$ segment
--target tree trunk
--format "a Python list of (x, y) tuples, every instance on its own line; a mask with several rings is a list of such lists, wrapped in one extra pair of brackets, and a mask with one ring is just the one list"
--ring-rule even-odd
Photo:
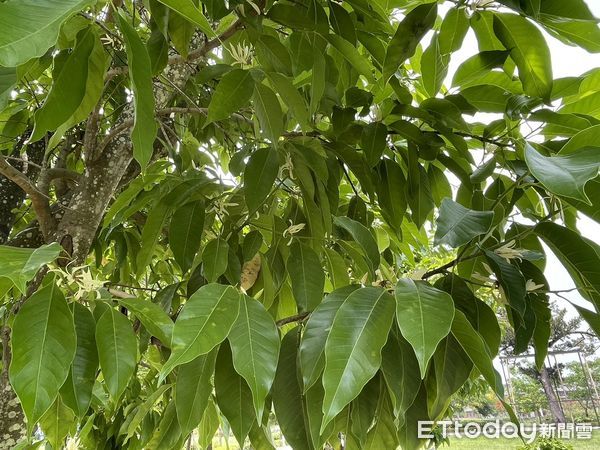
[(548, 400), (550, 411), (552, 415), (553, 420), (557, 423), (565, 423), (566, 421), (565, 416), (563, 410), (556, 393), (553, 388), (550, 374), (548, 368), (544, 366), (541, 370), (539, 374), (539, 379)]

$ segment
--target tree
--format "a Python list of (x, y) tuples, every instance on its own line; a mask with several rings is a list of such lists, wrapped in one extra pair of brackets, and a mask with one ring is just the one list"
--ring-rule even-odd
[[(85, 448), (180, 448), (197, 427), (204, 447), (224, 419), (240, 443), (248, 437), (256, 448), (270, 448), (268, 421), (271, 411), (292, 448), (322, 448), (325, 443), (346, 448), (418, 448), (417, 421), (443, 418), (452, 396), (469, 378), (482, 376), (503, 402), (502, 381), (491, 363), (500, 346), (500, 329), (493, 309), (477, 297), (479, 290), (496, 291), (521, 347), (533, 343), (541, 363), (547, 350), (550, 312), (545, 292), (543, 240), (558, 256), (591, 306), (579, 311), (596, 333), (600, 330), (600, 250), (577, 231), (577, 213), (599, 220), (598, 71), (554, 81), (548, 46), (541, 29), (568, 44), (599, 52), (600, 31), (585, 2), (469, 1), (258, 0), (202, 1), (13, 0), (0, 3), (1, 218), (0, 281), (3, 317), (0, 448), (12, 447), (39, 424), (51, 446), (59, 449), (67, 435), (76, 436)], [(448, 63), (472, 29), (480, 47), (447, 82)], [(427, 265), (434, 246), (455, 255), (439, 265)], [(478, 122), (477, 112), (496, 114), (497, 120)]]
[[(547, 348), (556, 351), (581, 351), (592, 354), (597, 346), (597, 336), (588, 330), (582, 329), (582, 317), (566, 318), (567, 310), (558, 306), (556, 303), (551, 303), (550, 333), (547, 344)], [(562, 369), (561, 365), (547, 365), (543, 360), (540, 366), (527, 364), (517, 366), (521, 374), (535, 380), (542, 388), (554, 420), (558, 423), (564, 423), (566, 419), (561, 403), (553, 386), (560, 382), (559, 373)], [(503, 354), (514, 354), (521, 353), (524, 349), (518, 348), (515, 334), (509, 327), (503, 338)], [(529, 391), (527, 382), (522, 379), (517, 381), (523, 391)], [(515, 398), (521, 397), (521, 403), (525, 400), (521, 391)]]

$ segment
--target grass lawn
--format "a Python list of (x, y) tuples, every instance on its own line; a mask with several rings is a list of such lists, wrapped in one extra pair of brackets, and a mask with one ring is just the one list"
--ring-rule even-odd
[[(440, 449), (455, 450), (514, 450), (520, 447), (520, 440), (503, 438), (495, 439), (488, 439), (481, 437), (474, 439), (468, 439), (464, 438), (460, 439), (453, 438), (450, 442), (450, 446), (446, 446), (440, 447)], [(574, 450), (596, 450), (600, 449), (600, 430), (595, 430), (590, 440), (577, 440), (575, 439), (565, 440), (566, 443), (572, 445)]]

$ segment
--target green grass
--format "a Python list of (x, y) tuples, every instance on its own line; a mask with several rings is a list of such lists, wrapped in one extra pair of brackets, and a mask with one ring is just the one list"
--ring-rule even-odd
[[(451, 438), (450, 445), (440, 447), (440, 449), (455, 450), (515, 450), (522, 445), (518, 439), (509, 439), (505, 438), (493, 439), (489, 439), (482, 437), (474, 439), (461, 438), (461, 439)], [(566, 443), (572, 445), (574, 450), (596, 450), (600, 449), (600, 430), (595, 430), (590, 440), (581, 440), (573, 439), (565, 440)]]

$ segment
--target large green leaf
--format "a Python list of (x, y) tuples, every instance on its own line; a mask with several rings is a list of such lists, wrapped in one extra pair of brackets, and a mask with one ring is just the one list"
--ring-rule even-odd
[(524, 17), (518, 15), (506, 13), (495, 13), (493, 25), (495, 34), (507, 50), (510, 50), (510, 54), (519, 69), (519, 77), (522, 81), (524, 90), (527, 95), (541, 98), (549, 102), (553, 82), (551, 57), (548, 45), (540, 31)]
[(162, 345), (169, 347), (171, 343), (174, 324), (171, 319), (159, 305), (148, 300), (133, 298), (118, 298), (117, 301), (131, 311), (150, 333), (161, 341)]
[(370, 166), (374, 166), (379, 162), (383, 152), (387, 145), (386, 145), (388, 130), (384, 124), (380, 122), (373, 122), (366, 125), (363, 129), (361, 137), (361, 147)]
[(491, 355), (490, 355), (484, 342), (480, 335), (474, 329), (464, 314), (460, 311), (456, 311), (452, 325), (452, 334), (484, 378), (501, 399), (504, 394), (502, 380), (499, 374), (494, 368)]
[(148, 165), (153, 153), (153, 144), (156, 137), (158, 126), (154, 114), (155, 104), (152, 80), (152, 70), (150, 58), (147, 50), (136, 31), (125, 17), (119, 15), (119, 25), (125, 39), (129, 69), (135, 113), (134, 124), (131, 134), (134, 156), (143, 169)]
[(505, 62), (509, 54), (508, 51), (497, 51), (488, 51), (482, 52), (469, 58), (458, 67), (453, 77), (452, 86), (462, 86), (472, 82), (487, 74), (493, 69), (497, 67), (501, 67)]
[(56, 259), (59, 255), (61, 251), (61, 246), (55, 242), (51, 244), (43, 245), (35, 249), (23, 248), (8, 246), (0, 246), (0, 279), (5, 278), (11, 281), (14, 285), (21, 293), (25, 293), (26, 283), (33, 278), (40, 268)]
[(16, 68), (12, 67), (0, 67), (0, 112), (4, 109), (8, 101), (11, 92), (17, 81), (17, 72)]
[(436, 224), (436, 231), (434, 241), (434, 245), (445, 243), (455, 248), (467, 243), (475, 237), (486, 233), (491, 227), (494, 216), (493, 211), (479, 211), (471, 210), (465, 207), (449, 198), (445, 198), (440, 206), (439, 215)]
[(229, 245), (223, 239), (215, 238), (208, 242), (204, 248), (202, 255), (203, 269), (204, 277), (210, 282), (215, 282), (220, 276), (224, 274), (227, 268), (228, 261)]
[(239, 310), (240, 298), (239, 292), (233, 287), (216, 284), (208, 284), (200, 288), (187, 300), (174, 325), (171, 347), (171, 355), (161, 370), (161, 380), (177, 366), (192, 361), (198, 356), (208, 353), (227, 337), (237, 318)]
[(429, 97), (435, 97), (441, 88), (448, 72), (449, 59), (449, 55), (442, 53), (441, 49), (440, 34), (435, 34), (432, 39), (430, 44), (423, 53), (421, 60), (422, 83)]
[(284, 130), (283, 115), (279, 101), (276, 95), (271, 88), (258, 82), (254, 87), (253, 102), (256, 114), (261, 125), (261, 130), (271, 143), (276, 146), (278, 141)]
[(308, 110), (308, 106), (304, 98), (293, 84), (291, 79), (279, 73), (273, 72), (268, 72), (266, 75), (273, 86), (283, 101), (289, 108), (293, 114), (295, 120), (299, 123), (303, 130), (310, 130), (310, 120)]
[(401, 336), (397, 328), (394, 328), (388, 339), (388, 341), (382, 351), (382, 372), (392, 400), (394, 413), (395, 416), (402, 418), (414, 400), (421, 384), (421, 376), (419, 368), (419, 364), (414, 351), (410, 343)]
[[(52, 149), (56, 147), (65, 134), (70, 128), (86, 119), (96, 106), (102, 94), (104, 88), (105, 74), (110, 61), (101, 41), (94, 29), (92, 29), (95, 36), (94, 41), (94, 46), (89, 56), (86, 69), (87, 77), (85, 87), (85, 93), (80, 103), (70, 116), (57, 129), (48, 142), (48, 148)], [(74, 88), (70, 85), (66, 88), (70, 91)]]
[(384, 218), (395, 231), (400, 232), (407, 206), (406, 192), (406, 179), (400, 166), (395, 162), (389, 159), (383, 159), (378, 167), (379, 179), (376, 188), (378, 201)]
[(392, 449), (397, 448), (398, 444), (398, 439), (394, 413), (391, 403), (390, 398), (387, 393), (384, 382), (380, 384), (380, 390), (377, 401), (376, 413), (376, 420), (375, 424), (369, 431), (363, 448), (367, 450)]
[(312, 311), (320, 304), (323, 297), (323, 292), (325, 280), (325, 275), (318, 255), (312, 248), (296, 240), (290, 248), (290, 255), (287, 262), (292, 288), (299, 312)]
[(83, 417), (89, 408), (92, 396), (93, 387), (96, 379), (99, 362), (97, 348), (95, 338), (95, 330), (96, 326), (94, 318), (90, 310), (79, 303), (73, 303), (73, 313), (77, 339), (77, 347), (75, 355), (69, 375), (65, 383), (61, 388), (61, 395), (65, 404), (75, 412), (78, 417)]
[(273, 404), (278, 423), (286, 440), (294, 449), (309, 450), (313, 449), (310, 431), (307, 421), (307, 414), (303, 392), (299, 379), (298, 352), (298, 346), (300, 338), (299, 328), (296, 327), (285, 335), (282, 341), (280, 355), (272, 390)]
[(525, 312), (526, 281), (519, 269), (514, 265), (499, 256), (494, 252), (485, 250), (485, 255), (487, 262), (494, 273), (511, 307), (522, 316)]
[(51, 407), (40, 420), (40, 426), (46, 439), (53, 449), (58, 449), (63, 448), (64, 440), (69, 433), (74, 435), (76, 430), (76, 422), (74, 412), (62, 401), (61, 396), (58, 396)]
[(217, 354), (217, 349), (214, 349), (207, 354), (198, 356), (193, 360), (179, 367), (174, 392), (177, 417), (183, 434), (186, 435), (199, 425), (206, 408), (213, 389), (211, 381), (213, 376)]
[(184, 273), (190, 269), (193, 263), (196, 254), (200, 246), (201, 239), (204, 226), (205, 212), (205, 204), (201, 201), (197, 201), (186, 204), (175, 211), (171, 220), (169, 230), (169, 245), (177, 262)]
[(380, 256), (376, 241), (371, 232), (362, 224), (348, 217), (339, 216), (334, 218), (335, 225), (342, 228), (347, 231), (358, 244), (364, 252), (369, 269), (373, 273), (378, 268), (380, 261)]
[(129, 440), (134, 434), (144, 419), (167, 390), (168, 390), (173, 386), (170, 384), (166, 384), (159, 387), (148, 396), (136, 409), (132, 411), (132, 417), (128, 424), (127, 422), (126, 436), (125, 441)]
[(435, 419), (442, 417), (449, 405), (452, 395), (460, 389), (470, 376), (473, 367), (473, 363), (453, 336), (449, 334), (435, 352), (433, 358), (433, 363), (435, 371), (436, 388), (430, 402), (429, 411), (431, 417)]
[(68, 56), (59, 73), (55, 73), (51, 89), (42, 107), (36, 110), (35, 117), (35, 126), (30, 139), (33, 143), (45, 135), (47, 131), (53, 131), (69, 119), (81, 104), (86, 92), (86, 85), (88, 74), (88, 61), (95, 45), (95, 34), (90, 27), (81, 31), (78, 35), (76, 46)]
[(326, 37), (329, 42), (352, 66), (358, 73), (364, 76), (367, 80), (372, 82), (374, 81), (373, 72), (373, 66), (367, 58), (358, 52), (357, 48), (352, 44), (342, 37), (336, 34), (328, 34)]
[(428, 363), (439, 343), (450, 331), (455, 310), (452, 298), (445, 292), (439, 290), (422, 281), (415, 281), (411, 279), (400, 279), (395, 288), (396, 308), (396, 319), (402, 335), (412, 346), (418, 361), (421, 377), (425, 376)]
[(399, 66), (405, 62), (405, 60), (413, 56), (420, 41), (424, 36), (433, 26), (437, 17), (437, 7), (436, 3), (429, 3), (418, 6), (408, 13), (404, 19), (398, 26), (395, 33), (390, 42), (387, 49), (383, 65), (383, 76), (386, 81), (398, 70)]
[(278, 330), (272, 318), (262, 304), (247, 295), (243, 295), (239, 308), (239, 314), (228, 338), (231, 346), (234, 368), (247, 382), (252, 392), (253, 402), (257, 417), (261, 419), (263, 414), (265, 399), (269, 392), (275, 376), (279, 352), (280, 343)]
[(13, 67), (22, 64), (35, 57), (39, 57), (45, 54), (47, 50), (56, 43), (62, 23), (72, 15), (93, 3), (93, 0), (20, 0), (0, 3), (0, 66)]
[(584, 147), (567, 155), (561, 156), (546, 157), (539, 153), (531, 145), (526, 145), (525, 152), (525, 159), (528, 167), (534, 177), (540, 181), (547, 190), (556, 195), (572, 198), (592, 205), (592, 203), (584, 190), (587, 182), (598, 176), (600, 168), (600, 147)]
[(215, 33), (212, 29), (210, 23), (199, 8), (198, 8), (193, 0), (157, 0), (174, 10), (191, 22), (198, 26), (201, 31), (209, 37), (213, 37)]
[(107, 308), (98, 321), (95, 334), (100, 366), (109, 393), (115, 402), (120, 398), (130, 381), (135, 369), (137, 361), (137, 339), (133, 331), (132, 324), (124, 315), (112, 308)]
[(154, 430), (150, 440), (145, 447), (150, 449), (163, 450), (168, 450), (181, 447), (183, 446), (181, 431), (176, 414), (176, 408), (174, 402), (169, 402), (166, 407), (163, 414), (160, 416), (160, 420)]
[(461, 47), (465, 37), (469, 29), (469, 19), (464, 8), (452, 8), (445, 16), (440, 27), (439, 40), (440, 50), (442, 55), (446, 55), (458, 51)]
[(299, 362), (302, 374), (303, 386), (303, 391), (306, 392), (317, 380), (321, 376), (325, 363), (324, 349), (330, 329), (336, 314), (339, 308), (352, 292), (356, 291), (359, 287), (358, 285), (351, 285), (336, 290), (327, 295), (324, 300), (311, 314), (305, 328), (299, 350)]
[(337, 312), (325, 345), (325, 367), (323, 375), (323, 385), (325, 392), (323, 407), (324, 418), (321, 427), (321, 432), (338, 413), (359, 394), (368, 381), (375, 375), (381, 364), (381, 351), (387, 340), (394, 316), (394, 298), (382, 289), (371, 287), (364, 287), (356, 290), (348, 296)]
[(252, 393), (245, 380), (236, 371), (233, 365), (231, 350), (228, 344), (224, 343), (220, 348), (216, 362), (215, 375), (215, 390), (217, 403), (221, 412), (227, 420), (238, 442), (242, 446), (245, 439), (256, 420), (253, 404)]
[(245, 200), (250, 212), (254, 212), (258, 210), (271, 191), (273, 184), (276, 180), (279, 169), (279, 160), (277, 150), (270, 148), (262, 148), (252, 153), (244, 172)]
[(560, 225), (548, 222), (544, 222), (537, 225), (534, 229), (535, 234), (541, 237), (569, 272), (572, 277), (580, 289), (581, 294), (595, 303), (596, 309), (600, 311), (600, 257), (596, 249), (576, 232)]
[(9, 370), (10, 382), (18, 397), (25, 413), (30, 431), (34, 428), (37, 422), (51, 406), (57, 397), (60, 388), (68, 376), (70, 366), (75, 356), (77, 344), (76, 333), (73, 316), (61, 291), (54, 283), (50, 282), (35, 293), (26, 301), (16, 316), (12, 328), (12, 358)]
[(232, 114), (247, 104), (252, 96), (254, 89), (254, 81), (250, 72), (242, 69), (234, 69), (223, 76), (211, 98), (208, 110), (207, 124), (208, 123), (229, 118)]

